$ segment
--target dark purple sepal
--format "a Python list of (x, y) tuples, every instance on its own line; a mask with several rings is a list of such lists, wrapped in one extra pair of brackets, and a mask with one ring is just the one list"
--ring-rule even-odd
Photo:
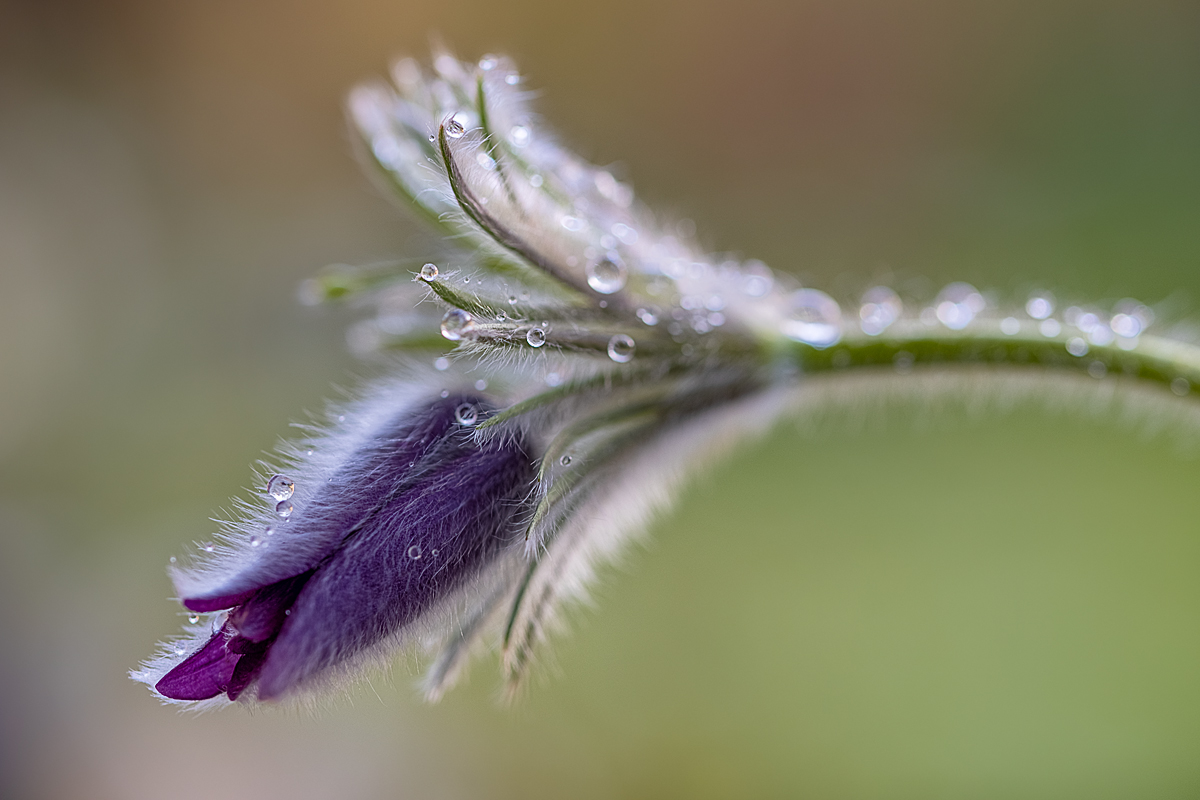
[(455, 415), (456, 407), (473, 399), (452, 395), (406, 409), (376, 431), (315, 494), (296, 510), (287, 522), (279, 525), (269, 548), (207, 596), (185, 599), (184, 605), (194, 611), (219, 610), (241, 604), (256, 590), (313, 569), (339, 547), (363, 520), (370, 518), (394, 496), (420, 481), (423, 472), (430, 468), (429, 452), (439, 446), (449, 430), (461, 431)]
[(234, 669), (226, 691), (229, 700), (235, 701), (254, 680), (258, 675), (264, 663), (268, 652), (267, 648), (263, 647), (257, 652), (248, 653), (240, 657)]
[(483, 569), (502, 549), (519, 538), (513, 518), (524, 508), (537, 470), (520, 442), (514, 439), (478, 447), (467, 429), (451, 429), (415, 469), (421, 480), (399, 479), (389, 497), (356, 525), (356, 533), (321, 566), (304, 587), (269, 652), (258, 681), (259, 698), (277, 698), (322, 671), (352, 657), (393, 634)]
[(216, 632), (201, 648), (175, 667), (156, 683), (155, 688), (162, 696), (173, 699), (193, 701), (209, 699), (227, 691), (240, 656), (229, 651), (226, 647), (227, 631), (223, 629)]
[(240, 637), (255, 642), (263, 642), (271, 638), (278, 632), (284, 621), (287, 610), (291, 607), (303, 586), (313, 574), (311, 570), (300, 575), (269, 585), (257, 591), (241, 605), (229, 614), (229, 624)]

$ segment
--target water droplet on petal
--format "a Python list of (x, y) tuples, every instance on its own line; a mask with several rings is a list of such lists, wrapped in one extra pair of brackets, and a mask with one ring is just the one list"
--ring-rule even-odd
[(207, 553), (211, 553), (215, 551), (215, 546), (211, 543), (206, 543), (202, 546), (202, 550)]
[(258, 535), (251, 535), (249, 539), (249, 545), (254, 548), (260, 547), (262, 541)]
[(869, 289), (863, 296), (862, 304), (859, 310), (859, 315), (863, 332), (872, 336), (876, 336), (882, 333), (898, 319), (903, 309), (902, 301), (896, 293), (888, 287), (880, 286)]
[(475, 425), (478, 419), (478, 412), (475, 405), (465, 403), (456, 407), (455, 414), (456, 421), (460, 424), (466, 426), (471, 426)]
[(563, 467), (568, 466), (572, 463), (572, 459), (570, 455), (563, 454), (559, 460), (559, 462)]
[(450, 309), (443, 317), (441, 324), (441, 332), (444, 338), (451, 341), (458, 341), (469, 335), (475, 328), (474, 318), (468, 313), (460, 309)]
[(434, 263), (427, 263), (420, 269), (420, 279), (427, 281), (431, 281), (437, 278), (439, 274), (439, 269)]
[(294, 506), (290, 500), (284, 500), (277, 504), (275, 508), (275, 512), (280, 518), (285, 520), (289, 518), (293, 512)]
[(281, 474), (277, 474), (270, 478), (267, 485), (267, 493), (277, 501), (283, 501), (288, 499), (293, 496), (295, 488), (294, 481), (289, 477)]
[(546, 334), (541, 328), (535, 327), (529, 330), (526, 335), (526, 341), (529, 346), (536, 348), (543, 346), (546, 341)]
[(937, 319), (950, 330), (962, 330), (973, 320), (975, 316), (986, 308), (986, 303), (982, 295), (971, 285), (963, 282), (956, 282), (945, 287), (936, 300), (935, 308)]
[(194, 625), (198, 623), (200, 619), (199, 614), (192, 613), (187, 616), (188, 623)]
[(633, 357), (636, 346), (635, 341), (630, 336), (623, 334), (616, 334), (610, 338), (607, 348), (608, 355), (611, 360), (618, 363), (628, 363)]
[(172, 555), (169, 559), (169, 563), (172, 564), (176, 564), (177, 562), (177, 558), (173, 556)]
[(1026, 313), (1032, 318), (1038, 320), (1046, 320), (1054, 311), (1054, 301), (1053, 297), (1043, 294), (1037, 294), (1030, 297), (1025, 306)]
[(594, 263), (589, 263), (586, 270), (588, 285), (596, 292), (607, 295), (617, 292), (625, 285), (627, 272), (624, 265), (609, 258), (606, 258)]
[(821, 349), (831, 346), (839, 341), (842, 335), (840, 305), (826, 293), (813, 289), (801, 289), (792, 293), (788, 303), (788, 314), (781, 326), (781, 332), (788, 338)]
[(451, 118), (444, 123), (444, 129), (448, 137), (454, 139), (460, 139), (465, 133), (465, 128), (457, 119)]
[(544, 379), (547, 386), (556, 387), (562, 384), (562, 377), (556, 372), (548, 372)]
[(421, 558), (422, 552), (420, 546), (414, 544), (407, 549), (407, 554), (410, 559), (417, 560)]

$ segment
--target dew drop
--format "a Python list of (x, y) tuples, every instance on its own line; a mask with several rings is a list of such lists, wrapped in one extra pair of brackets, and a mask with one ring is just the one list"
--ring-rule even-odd
[(177, 558), (173, 556), (172, 555), (169, 559), (169, 563), (172, 564), (176, 564), (177, 562)]
[(449, 391), (444, 389), (440, 392), (440, 397), (444, 399), (449, 397)]
[(483, 151), (479, 151), (476, 155), (476, 161), (480, 167), (487, 171), (494, 171), (496, 167), (496, 161), (487, 153)]
[(1053, 318), (1043, 320), (1039, 326), (1039, 330), (1042, 335), (1047, 338), (1053, 338), (1058, 336), (1061, 332), (1061, 324)]
[(487, 381), (483, 379), (478, 379), (474, 384), (475, 389), (478, 391), (485, 391), (488, 385)]
[(546, 385), (553, 388), (562, 384), (563, 380), (560, 374), (556, 372), (549, 372), (544, 378)]
[(607, 295), (617, 292), (625, 285), (627, 272), (624, 265), (610, 258), (606, 258), (594, 263), (589, 263), (586, 270), (588, 285), (596, 292)]
[(956, 282), (946, 286), (938, 296), (935, 307), (937, 319), (950, 330), (962, 330), (981, 312), (986, 308), (986, 303), (982, 295), (971, 285), (963, 282)]
[(444, 338), (451, 341), (458, 341), (469, 335), (474, 329), (475, 325), (473, 317), (467, 312), (460, 309), (450, 309), (443, 317), (441, 324), (441, 332)]
[(607, 348), (608, 355), (611, 360), (618, 363), (627, 363), (632, 359), (634, 354), (636, 345), (634, 340), (630, 336), (623, 334), (616, 334), (610, 338)]
[(1191, 384), (1188, 379), (1181, 377), (1176, 377), (1171, 383), (1171, 389), (1173, 393), (1179, 396), (1187, 396), (1191, 390)]
[(200, 619), (199, 614), (192, 613), (187, 616), (188, 623), (194, 625), (198, 623)]
[(1072, 355), (1077, 357), (1081, 357), (1087, 354), (1088, 350), (1088, 345), (1086, 341), (1079, 337), (1074, 337), (1067, 341), (1066, 347), (1067, 351)]
[(185, 654), (186, 650), (181, 646), (175, 646), (174, 649), (174, 654), (177, 656), (181, 656)]
[(902, 301), (893, 289), (883, 286), (879, 286), (870, 289), (863, 295), (859, 313), (861, 327), (864, 333), (871, 336), (876, 336), (882, 333), (898, 319), (903, 309)]
[(572, 459), (570, 455), (563, 454), (559, 460), (559, 462), (563, 467), (568, 466), (572, 463)]
[(422, 553), (420, 546), (414, 544), (408, 548), (407, 553), (408, 557), (413, 560), (420, 560)]
[(291, 478), (281, 474), (277, 474), (270, 478), (267, 485), (267, 492), (271, 497), (277, 501), (283, 501), (287, 500), (293, 496), (295, 488), (294, 482)]
[(484, 71), (489, 71), (495, 67), (497, 63), (497, 58), (492, 55), (486, 55), (479, 60), (479, 68)]
[(447, 136), (453, 139), (460, 139), (465, 133), (465, 128), (457, 119), (451, 118), (444, 123), (444, 129)]
[(207, 553), (211, 553), (215, 551), (215, 546), (211, 543), (206, 543), (202, 546), (202, 550)]
[(420, 279), (427, 281), (431, 281), (437, 278), (439, 274), (439, 269), (434, 263), (427, 263), (420, 269)]
[(585, 225), (584, 221), (577, 217), (567, 215), (562, 217), (561, 222), (562, 227), (571, 232), (577, 232), (583, 229)]
[(519, 74), (515, 72), (511, 72), (506, 75), (504, 79), (506, 84), (510, 86), (515, 86), (520, 82), (521, 78)]
[(1107, 373), (1107, 366), (1102, 361), (1096, 360), (1089, 363), (1087, 370), (1089, 375), (1094, 378), (1099, 379), (1104, 378)]
[(434, 360), (434, 366), (437, 371), (446, 371), (450, 365), (449, 359), (443, 356)]
[(315, 452), (313, 448), (309, 448), (305, 451), (307, 456), (312, 456)]
[(433, 548), (430, 552), (431, 556), (435, 557), (439, 555), (439, 551), (437, 548)]
[(473, 404), (464, 403), (456, 408), (455, 413), (455, 418), (458, 423), (464, 426), (471, 426), (475, 425), (478, 419), (478, 412), (476, 408)]
[(531, 186), (535, 188), (539, 188), (543, 185), (544, 181), (543, 177), (539, 174), (534, 174), (529, 177), (529, 182)]
[(1026, 313), (1032, 318), (1038, 320), (1046, 320), (1054, 311), (1054, 301), (1051, 296), (1042, 294), (1037, 294), (1030, 297), (1025, 306)]
[(283, 520), (289, 519), (293, 511), (294, 507), (290, 500), (284, 500), (277, 504), (275, 508), (275, 513)]
[(1001, 332), (1009, 336), (1013, 336), (1019, 333), (1021, 328), (1020, 321), (1013, 317), (1005, 317), (1000, 323)]
[(1142, 325), (1140, 320), (1131, 314), (1119, 313), (1113, 316), (1110, 322), (1110, 326), (1114, 334), (1124, 339), (1131, 339), (1137, 337), (1142, 331)]
[(542, 347), (546, 341), (546, 336), (545, 331), (538, 327), (534, 327), (529, 330), (526, 335), (526, 341), (529, 346), (536, 348)]
[(529, 143), (530, 139), (530, 132), (529, 128), (523, 125), (516, 125), (509, 131), (509, 140), (514, 146), (523, 147)]
[(813, 289), (801, 289), (792, 293), (789, 299), (789, 308), (787, 316), (781, 325), (781, 332), (790, 339), (821, 349), (831, 346), (841, 340), (841, 312), (838, 303), (826, 293)]
[(635, 313), (643, 323), (648, 326), (653, 326), (657, 325), (658, 321), (657, 315), (645, 308), (638, 308)]
[(249, 545), (253, 548), (258, 548), (263, 543), (258, 535), (252, 535), (249, 539)]

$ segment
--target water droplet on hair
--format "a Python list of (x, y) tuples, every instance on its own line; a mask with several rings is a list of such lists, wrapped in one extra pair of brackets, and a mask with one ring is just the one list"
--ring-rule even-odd
[(486, 390), (488, 385), (487, 381), (483, 379), (478, 379), (474, 384), (474, 386), (477, 391), (482, 391)]
[(1055, 306), (1053, 297), (1043, 294), (1035, 294), (1029, 298), (1025, 306), (1026, 313), (1032, 318), (1038, 320), (1046, 320), (1054, 311)]
[(523, 125), (516, 125), (509, 131), (509, 139), (512, 144), (517, 147), (524, 147), (530, 142), (530, 132), (529, 128)]
[(450, 309), (443, 317), (441, 324), (441, 332), (444, 338), (451, 341), (459, 341), (472, 332), (475, 327), (474, 319), (469, 313), (458, 309)]
[(252, 548), (256, 548), (260, 547), (262, 542), (261, 538), (257, 535), (251, 535), (249, 539), (249, 544)]
[(515, 72), (511, 72), (506, 74), (504, 79), (506, 84), (510, 86), (514, 86), (520, 83), (521, 78), (519, 74)]
[(479, 165), (479, 166), (487, 171), (493, 171), (496, 167), (496, 161), (487, 153), (483, 151), (479, 151), (476, 155), (476, 161)]
[(454, 139), (460, 139), (465, 133), (465, 128), (457, 119), (451, 118), (445, 122), (444, 127), (447, 136)]
[(781, 333), (790, 339), (821, 349), (831, 346), (841, 340), (841, 312), (838, 303), (826, 293), (813, 289), (801, 289), (792, 293), (789, 299), (787, 316), (781, 324)]
[(211, 553), (215, 551), (215, 546), (211, 543), (206, 543), (202, 546), (202, 550), (207, 553)]
[(420, 269), (420, 278), (426, 281), (431, 281), (437, 278), (439, 274), (439, 269), (434, 263), (427, 263)]
[(559, 460), (559, 462), (563, 467), (568, 466), (572, 463), (572, 459), (570, 455), (563, 454)]
[(586, 269), (588, 285), (596, 292), (607, 295), (617, 292), (626, 284), (626, 270), (625, 265), (608, 258), (589, 264)]
[(529, 177), (529, 182), (531, 186), (535, 188), (539, 188), (543, 185), (544, 181), (543, 177), (539, 174), (534, 174)]
[(172, 564), (176, 564), (177, 562), (177, 558), (173, 556), (172, 555), (169, 559), (169, 563)]
[(289, 518), (294, 510), (294, 506), (290, 500), (284, 500), (276, 505), (275, 512), (280, 518), (285, 520)]
[(638, 308), (635, 313), (641, 321), (648, 326), (655, 326), (658, 322), (658, 317), (652, 312), (644, 308)]
[(294, 481), (289, 477), (278, 473), (270, 478), (267, 485), (267, 493), (277, 501), (283, 501), (288, 499), (293, 496), (295, 489)]
[(185, 648), (179, 645), (175, 646), (173, 651), (176, 656), (183, 656), (186, 652)]
[(577, 232), (581, 230), (586, 226), (583, 220), (577, 217), (567, 215), (561, 218), (561, 226), (570, 232)]
[(529, 330), (526, 335), (526, 341), (529, 346), (536, 348), (542, 347), (546, 341), (546, 336), (545, 331), (540, 328), (534, 327)]
[(420, 546), (414, 544), (408, 548), (407, 553), (408, 557), (413, 560), (417, 560), (421, 558), (422, 552)]
[(443, 356), (434, 360), (434, 366), (437, 371), (446, 371), (450, 365), (449, 359)]
[(439, 551), (437, 548), (433, 548), (430, 552), (431, 556), (435, 557), (439, 555)]
[(899, 318), (903, 310), (903, 304), (896, 292), (885, 286), (878, 286), (870, 289), (863, 295), (859, 311), (860, 323), (863, 332), (871, 336), (876, 336), (882, 333)]
[(308, 456), (312, 456), (315, 452), (313, 448), (309, 448), (307, 449), (306, 450), (306, 455)]
[(1079, 337), (1072, 337), (1066, 344), (1067, 351), (1072, 355), (1077, 357), (1081, 357), (1087, 354), (1089, 348), (1087, 342), (1083, 339)]
[(1176, 377), (1171, 383), (1170, 387), (1173, 393), (1179, 396), (1187, 396), (1191, 390), (1191, 384), (1188, 379), (1181, 377)]
[(187, 615), (188, 623), (194, 625), (198, 623), (200, 619), (200, 615), (195, 613), (191, 613)]
[(946, 286), (939, 294), (935, 302), (935, 310), (938, 321), (951, 330), (962, 330), (981, 312), (986, 308), (986, 303), (982, 295), (971, 285), (963, 282), (956, 282)]
[(449, 391), (444, 389), (440, 392), (440, 397), (444, 399), (449, 397)]
[(607, 348), (608, 355), (611, 360), (618, 363), (626, 363), (632, 359), (635, 351), (636, 345), (632, 337), (624, 334), (616, 334), (610, 338)]
[(479, 68), (485, 71), (489, 71), (495, 67), (497, 63), (497, 58), (494, 56), (489, 54), (481, 58), (479, 62)]
[(465, 426), (473, 426), (478, 421), (478, 412), (476, 408), (473, 404), (464, 403), (455, 409), (455, 418), (458, 423)]

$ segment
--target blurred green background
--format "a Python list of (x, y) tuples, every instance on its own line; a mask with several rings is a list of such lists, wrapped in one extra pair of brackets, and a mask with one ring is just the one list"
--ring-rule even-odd
[(16, 798), (733, 797), (895, 798), (1194, 797), (1200, 794), (1200, 464), (1170, 424), (1159, 431), (1074, 405), (1035, 404), (1004, 415), (906, 407), (854, 409), (778, 433), (712, 471), (602, 585), (521, 705), (499, 707), (495, 660), (476, 663), (469, 683), (432, 708), (417, 702), (410, 663), (319, 716), (229, 711), (195, 718), (161, 707), (124, 673), (181, 623), (164, 570), (168, 557), (214, 530), (209, 518), (250, 479), (249, 465), (308, 410), (370, 370), (344, 352), (349, 314), (299, 306), (296, 285), (326, 263), (438, 254), (436, 241), (374, 191), (353, 159), (340, 108), (347, 89), (440, 34), (466, 59), (494, 50), (517, 58), (548, 120), (591, 161), (621, 164), (649, 203), (695, 219), (704, 245), (756, 257), (834, 292), (853, 293), (889, 271), (930, 281), (968, 280), (1015, 298), (1036, 283), (1078, 299), (1167, 301), (1186, 312), (1200, 289), (1200, 6), (1193, 2), (915, 2), (908, 0), (425, 3), (372, 1), (0, 2), (0, 682), (0, 795)]

